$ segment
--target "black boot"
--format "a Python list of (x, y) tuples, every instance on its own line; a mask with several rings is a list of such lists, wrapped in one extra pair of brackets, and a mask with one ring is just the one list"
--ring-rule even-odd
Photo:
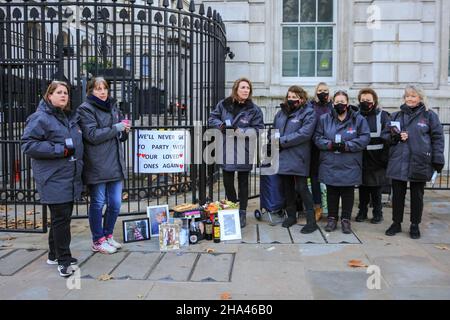
[(291, 227), (292, 226), (297, 223), (297, 219), (296, 214), (297, 216), (296, 212), (292, 212), (294, 213), (288, 213), (288, 214), (287, 218), (283, 221), (282, 226), (282, 227), (287, 228)]
[(421, 236), (419, 228), (419, 224), (411, 224), (410, 229), (410, 237), (413, 239), (419, 239)]
[(327, 221), (327, 225), (325, 227), (325, 231), (327, 232), (331, 232), (335, 230), (336, 230), (337, 224), (337, 219), (334, 217), (332, 217), (328, 216)]
[(381, 212), (380, 214), (374, 214), (374, 215), (370, 222), (373, 224), (379, 224), (383, 221), (383, 217)]
[(246, 210), (239, 210), (240, 222), (241, 229), (242, 227), (243, 229), (246, 225)]
[(301, 230), (300, 232), (303, 234), (308, 234), (312, 233), (318, 229), (318, 225), (316, 223), (315, 215), (314, 211), (310, 211), (306, 213), (307, 223)]
[(393, 236), (397, 233), (401, 232), (401, 224), (399, 223), (394, 222), (388, 229), (385, 233), (388, 236)]
[(343, 219), (341, 220), (341, 224), (342, 232), (345, 234), (351, 234), (352, 232), (351, 227), (351, 223), (349, 219)]
[(359, 211), (355, 219), (356, 222), (365, 222), (363, 221), (367, 220), (367, 213), (363, 213), (360, 211)]

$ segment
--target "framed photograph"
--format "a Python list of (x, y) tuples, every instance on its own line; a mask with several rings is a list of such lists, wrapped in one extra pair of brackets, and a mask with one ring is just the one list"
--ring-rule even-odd
[(231, 209), (229, 210), (220, 210), (218, 213), (219, 220), (221, 233), (221, 241), (232, 240), (237, 240), (241, 239), (241, 231), (240, 224), (239, 209)]
[(156, 206), (151, 206), (147, 207), (147, 215), (150, 221), (150, 232), (151, 236), (158, 236), (159, 234), (159, 225), (163, 223), (167, 223), (169, 220), (169, 210), (168, 205), (158, 205)]
[(180, 249), (180, 224), (175, 224), (163, 223), (159, 225), (159, 234), (160, 250), (163, 251), (177, 250)]
[(150, 228), (149, 230), (150, 223), (148, 218), (140, 218), (142, 219), (123, 220), (123, 238), (125, 243), (132, 242), (148, 240), (150, 239)]

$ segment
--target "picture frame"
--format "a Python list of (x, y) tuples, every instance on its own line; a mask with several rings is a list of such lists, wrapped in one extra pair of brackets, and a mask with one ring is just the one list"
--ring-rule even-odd
[(124, 243), (136, 242), (140, 241), (151, 240), (150, 229), (150, 222), (148, 218), (136, 218), (138, 219), (122, 220), (123, 228), (123, 237)]
[(231, 209), (227, 210), (219, 210), (218, 215), (220, 226), (220, 235), (221, 241), (234, 240), (241, 240), (241, 230), (240, 223), (239, 210), (237, 209)]
[(180, 224), (163, 223), (159, 225), (159, 235), (160, 251), (165, 251), (180, 250)]
[(162, 205), (150, 206), (147, 207), (147, 217), (149, 218), (150, 222), (150, 232), (151, 236), (159, 236), (159, 226), (160, 224), (169, 222), (170, 215), (169, 212), (169, 208), (167, 204), (166, 205)]

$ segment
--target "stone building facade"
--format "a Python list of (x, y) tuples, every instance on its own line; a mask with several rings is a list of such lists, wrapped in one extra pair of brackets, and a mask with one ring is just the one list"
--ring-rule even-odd
[(404, 86), (409, 83), (419, 84), (424, 88), (428, 98), (428, 104), (439, 113), (443, 122), (450, 122), (449, 38), (450, 24), (450, 0), (396, 0), (392, 1), (378, 0), (204, 0), (195, 2), (197, 6), (201, 2), (220, 12), (227, 29), (228, 44), (235, 57), (227, 61), (227, 88), (231, 87), (233, 80), (242, 76), (249, 77), (254, 83), (254, 99), (265, 109), (266, 121), (271, 121), (275, 109), (290, 85), (297, 84), (306, 88), (309, 93), (313, 94), (315, 85), (321, 81), (327, 82), (333, 89), (347, 89), (355, 104), (358, 90), (364, 87), (371, 87), (378, 92), (382, 106), (388, 110), (394, 110), (400, 105)]

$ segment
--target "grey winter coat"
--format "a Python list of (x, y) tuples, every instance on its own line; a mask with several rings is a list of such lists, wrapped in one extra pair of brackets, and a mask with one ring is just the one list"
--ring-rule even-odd
[[(402, 105), (400, 111), (392, 114), (391, 121), (396, 121), (400, 122), (401, 130), (408, 132), (408, 139), (404, 142), (399, 142), (390, 147), (388, 167), (387, 168), (387, 176), (395, 180), (425, 182), (431, 180), (434, 171), (432, 163), (443, 165), (445, 163), (444, 152), (444, 143), (445, 143), (442, 126), (436, 113), (431, 110), (427, 110), (426, 106), (422, 105), (414, 111), (406, 105)], [(390, 140), (390, 125), (384, 132), (385, 138)]]
[[(229, 120), (232, 128), (236, 130), (239, 129), (246, 133), (249, 130), (254, 130), (255, 136), (254, 134), (255, 139), (259, 130), (264, 128), (263, 114), (260, 108), (251, 101), (247, 100), (243, 105), (234, 104), (231, 98), (226, 98), (218, 103), (214, 111), (210, 113), (209, 121), (209, 126), (220, 129), (226, 125), (227, 120)], [(223, 162), (222, 166), (223, 170), (232, 172), (235, 171), (251, 171), (253, 166), (253, 159), (249, 159), (250, 149), (249, 141), (245, 142), (245, 150), (239, 150), (242, 153), (243, 163), (238, 163), (238, 151), (238, 143), (234, 142), (234, 148), (232, 157), (228, 156), (234, 160), (227, 164), (227, 152), (226, 147), (227, 139), (224, 131), (223, 136)], [(251, 142), (256, 148), (256, 140)]]
[[(390, 117), (386, 111), (377, 108), (366, 114), (360, 113), (367, 119), (371, 134), (371, 139), (369, 144), (363, 152), (363, 181), (362, 185), (367, 186), (382, 186), (388, 184), (388, 179), (386, 179), (386, 169), (388, 161), (389, 144), (382, 136), (382, 131), (389, 125)], [(377, 116), (380, 120), (379, 127), (378, 129)], [(372, 137), (372, 135), (379, 135), (379, 137)]]
[[(83, 151), (82, 134), (79, 125), (79, 116), (75, 113), (67, 115), (60, 109), (56, 108), (42, 99), (37, 108), (36, 112), (28, 117), (22, 140), (21, 150), (31, 158), (31, 164), (38, 193), (42, 204), (56, 204), (72, 202), (79, 199), (82, 191), (82, 183), (81, 176), (83, 168)], [(69, 161), (71, 158), (64, 158), (64, 146), (66, 138), (72, 138), (75, 150), (74, 157), (75, 161)]]
[(306, 177), (309, 176), (311, 153), (311, 139), (314, 133), (316, 125), (316, 119), (314, 110), (309, 106), (305, 105), (292, 112), (287, 111), (284, 106), (277, 114), (274, 119), (274, 128), (279, 130), (280, 134), (280, 142), (279, 167), (278, 174), (285, 175), (294, 175)]
[(129, 135), (124, 132), (119, 132), (113, 125), (121, 121), (122, 117), (116, 103), (111, 102), (108, 107), (99, 104), (94, 100), (88, 97), (87, 101), (79, 106), (78, 111), (80, 118), (80, 125), (82, 130), (85, 149), (84, 161), (85, 163), (85, 168), (83, 172), (83, 180), (86, 185), (103, 183), (122, 180), (127, 177), (124, 155), (124, 151), (121, 142), (126, 141)]
[[(370, 140), (370, 131), (367, 122), (363, 116), (355, 110), (355, 107), (350, 106), (345, 119), (341, 122), (338, 118), (337, 113), (333, 110), (331, 114), (322, 115), (317, 126), (314, 138), (315, 143), (321, 152), (320, 157), (319, 180), (327, 185), (336, 186), (354, 186), (362, 184), (362, 154)], [(336, 134), (340, 134), (342, 142), (344, 142), (346, 151), (341, 153), (330, 150), (331, 143), (335, 141)]]

